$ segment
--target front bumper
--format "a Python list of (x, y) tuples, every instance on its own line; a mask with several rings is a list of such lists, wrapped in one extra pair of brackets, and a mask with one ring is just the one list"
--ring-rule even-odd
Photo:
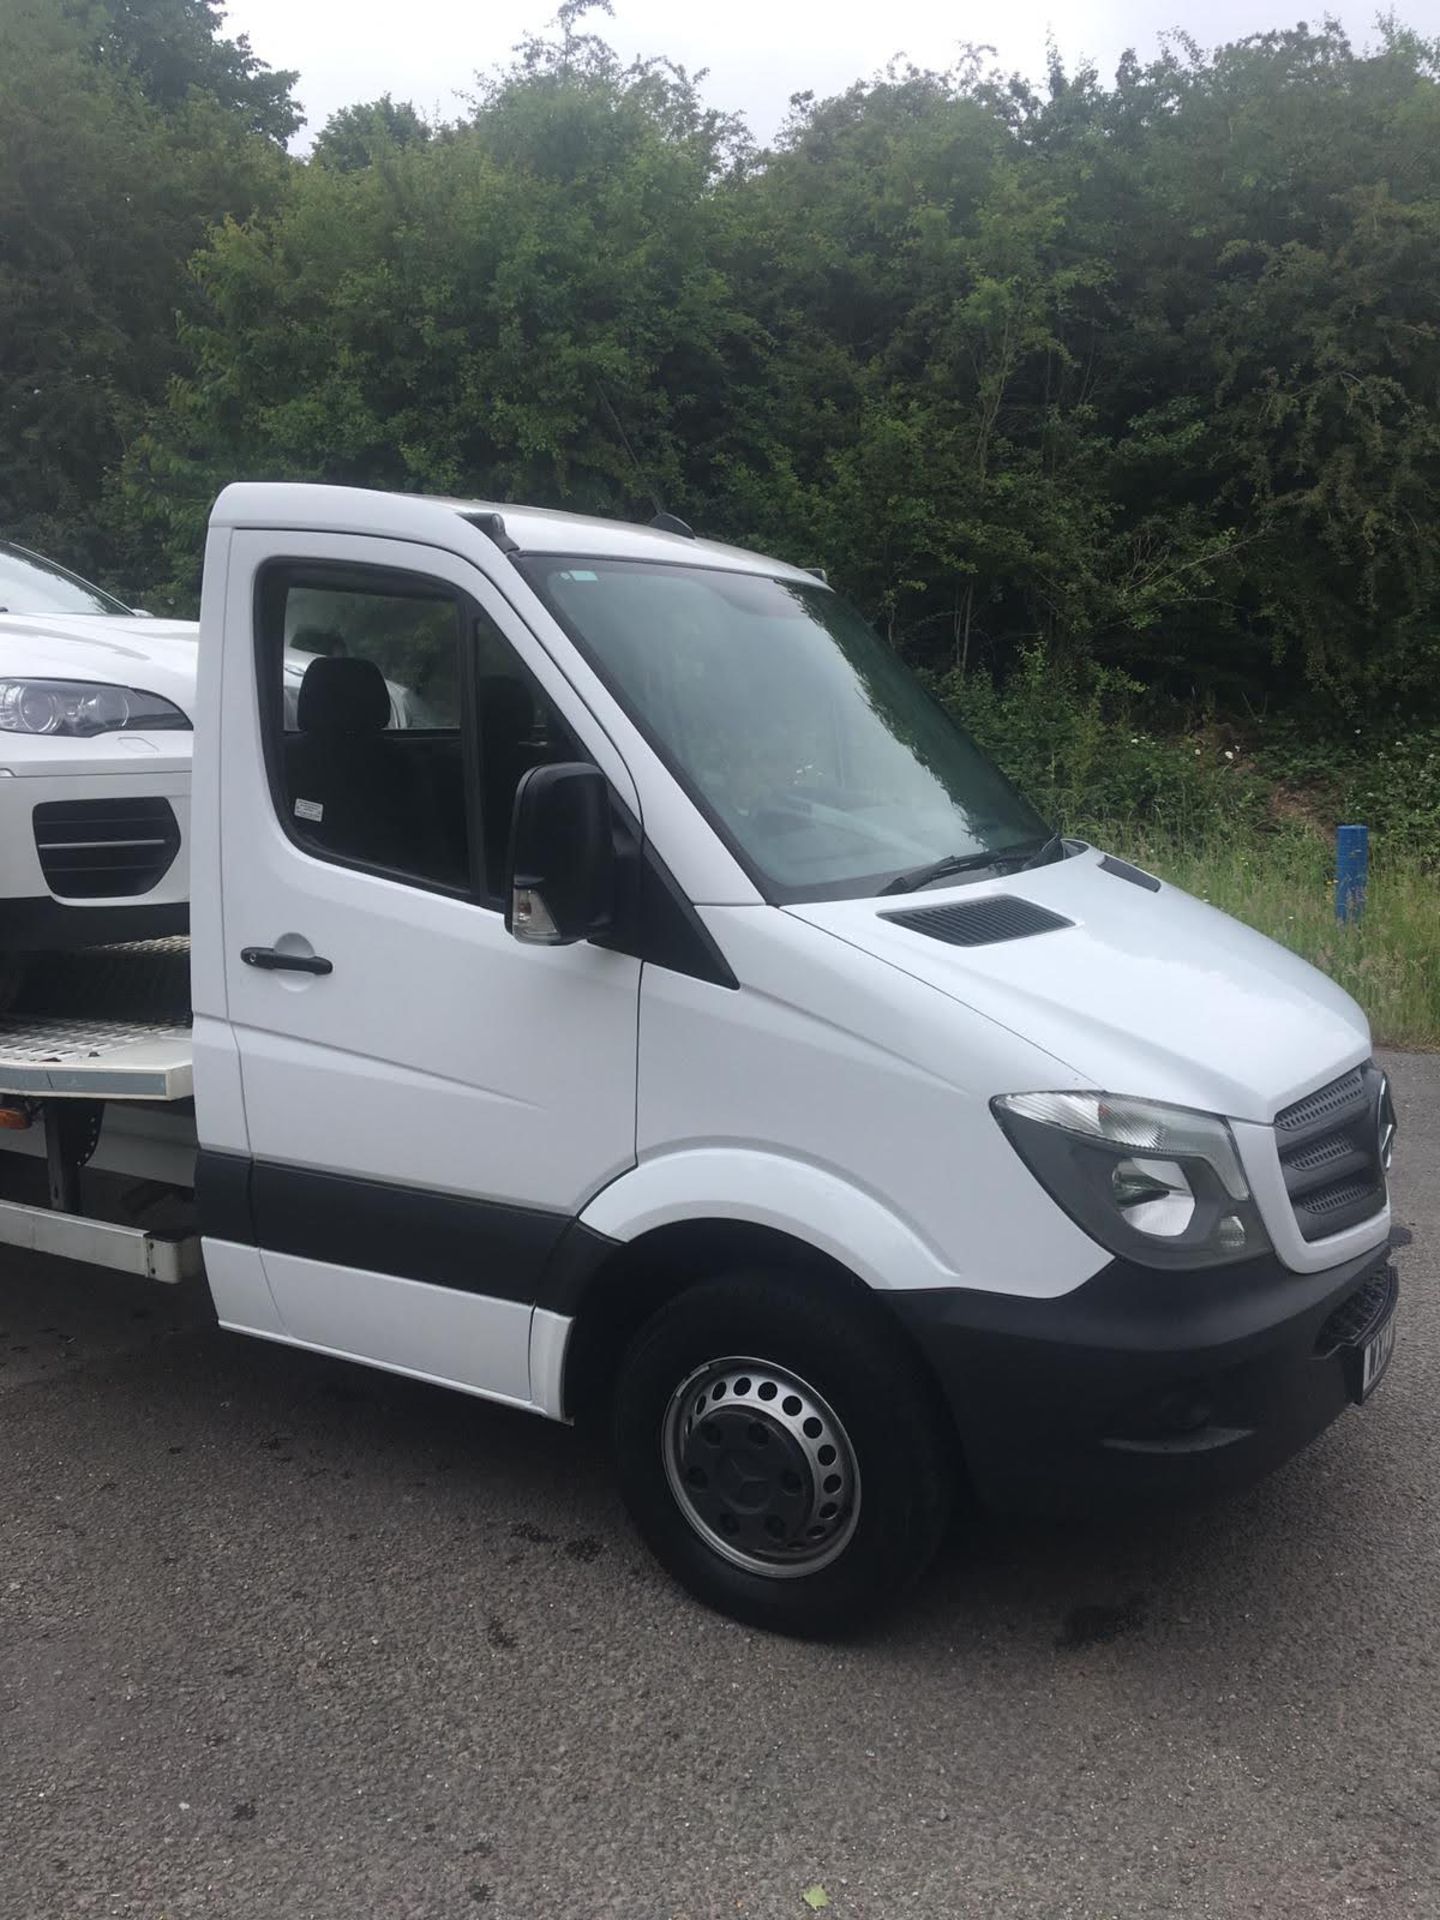
[[(188, 923), (189, 880), (190, 735), (173, 737), (184, 745), (160, 751), (145, 737), (127, 738), (122, 749), (110, 741), (41, 744), (58, 746), (54, 770), (37, 763), (37, 756), (12, 755), (9, 768), (0, 767), (0, 953), (67, 948), (184, 932)], [(141, 892), (88, 898), (59, 896), (47, 881), (36, 840), (35, 808), (74, 802), (124, 805), (136, 800), (167, 802), (180, 836), (178, 849), (157, 882)]]
[(1182, 1274), (1155, 1272), (1117, 1260), (1064, 1297), (1044, 1301), (949, 1289), (898, 1291), (886, 1297), (930, 1361), (953, 1413), (973, 1487), (986, 1504), (1013, 1511), (1083, 1514), (1118, 1501), (1200, 1496), (1238, 1488), (1264, 1475), (1314, 1439), (1358, 1394), (1361, 1351), (1394, 1312), (1399, 1289), (1384, 1244), (1323, 1273), (1297, 1274), (1272, 1257), (1228, 1269)]

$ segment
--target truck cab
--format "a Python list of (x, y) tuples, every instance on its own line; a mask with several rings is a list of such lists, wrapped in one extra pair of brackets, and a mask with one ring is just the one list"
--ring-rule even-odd
[[(217, 501), (206, 545), (192, 802), (193, 1189), (207, 1280), (223, 1325), (609, 1429), (628, 1509), (663, 1563), (705, 1601), (759, 1624), (806, 1633), (852, 1627), (904, 1592), (934, 1553), (958, 1487), (1010, 1508), (1089, 1510), (1115, 1497), (1170, 1497), (1244, 1482), (1294, 1451), (1377, 1383), (1392, 1347), (1395, 1301), (1386, 1177), (1394, 1111), (1359, 1008), (1305, 963), (1171, 886), (1043, 822), (837, 594), (811, 572), (678, 533), (521, 508), (295, 485), (235, 485)], [(0, 1089), (28, 1097), (0, 1039)]]

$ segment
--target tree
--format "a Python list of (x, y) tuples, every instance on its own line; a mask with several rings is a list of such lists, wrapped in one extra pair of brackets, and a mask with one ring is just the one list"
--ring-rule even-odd
[(387, 143), (370, 165), (340, 166), (335, 146), (295, 173), (281, 205), (270, 217), (222, 226), (194, 264), (201, 300), (184, 330), (191, 366), (128, 467), (126, 490), (133, 511), (162, 515), (177, 592), (193, 591), (204, 515), (218, 483), (253, 473), (556, 502), (590, 510), (652, 513), (656, 497), (683, 510), (689, 411), (723, 395), (731, 314), (720, 269), (716, 182), (735, 161), (732, 122), (703, 108), (688, 75), (661, 63), (623, 64), (569, 20), (556, 42), (527, 41), (513, 69), (485, 88), (470, 119), (437, 140)]
[(394, 101), (387, 92), (376, 100), (343, 108), (332, 114), (315, 140), (311, 156), (313, 162), (346, 173), (374, 164), (385, 153), (427, 144), (433, 132), (411, 103)]
[(179, 364), (175, 311), (194, 296), (185, 263), (213, 223), (233, 211), (247, 216), (272, 198), (288, 163), (273, 142), (251, 131), (248, 116), (196, 87), (166, 110), (149, 99), (127, 61), (109, 57), (95, 35), (99, 14), (71, 15), (39, 0), (13, 0), (0, 16), (0, 531), (27, 538), (84, 567), (112, 566), (124, 560), (99, 524), (103, 484)]
[(250, 130), (282, 145), (296, 132), (303, 115), (290, 94), (298, 75), (292, 71), (273, 71), (254, 55), (246, 35), (230, 40), (220, 34), (225, 12), (219, 0), (63, 0), (62, 13), (79, 28), (88, 52), (98, 65), (136, 81), (144, 98), (163, 112), (174, 113), (194, 95), (202, 96)]
[(1362, 53), (1334, 25), (1257, 36), (1207, 54), (1179, 37), (1148, 65), (1126, 56), (1112, 82), (1055, 65), (1038, 89), (966, 57), (948, 74), (896, 67), (827, 101), (801, 95), (774, 150), (758, 154), (739, 123), (707, 105), (694, 78), (664, 60), (624, 63), (588, 24), (595, 9), (567, 0), (551, 33), (526, 39), (460, 124), (435, 130), (388, 98), (337, 115), (273, 200), (212, 230), (183, 303), (184, 370), (129, 457), (116, 510), (163, 541), (176, 594), (192, 592), (208, 498), (225, 479), (262, 472), (648, 514), (659, 501), (704, 530), (826, 567), (915, 661), (942, 674), (1084, 669), (1232, 710), (1279, 701), (1338, 717), (1440, 708), (1440, 50), (1392, 25)]

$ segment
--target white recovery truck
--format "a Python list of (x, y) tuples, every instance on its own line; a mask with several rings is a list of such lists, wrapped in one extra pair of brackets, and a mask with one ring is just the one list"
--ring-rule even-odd
[[(1131, 865), (1051, 832), (822, 579), (779, 563), (668, 532), (521, 509), (303, 486), (239, 485), (219, 498), (206, 545), (194, 759), (191, 937), (57, 957), (0, 1028), (0, 1240), (173, 1282), (202, 1269), (223, 1326), (438, 1382), (561, 1419), (604, 1414), (628, 1508), (662, 1563), (702, 1599), (751, 1621), (799, 1632), (843, 1629), (891, 1602), (926, 1567), (962, 1482), (986, 1501), (1045, 1510), (1235, 1486), (1273, 1466), (1376, 1387), (1392, 1351), (1396, 1300), (1386, 1183), (1394, 1110), (1360, 1010), (1299, 959)], [(299, 682), (288, 642), (300, 623), (318, 638)]]

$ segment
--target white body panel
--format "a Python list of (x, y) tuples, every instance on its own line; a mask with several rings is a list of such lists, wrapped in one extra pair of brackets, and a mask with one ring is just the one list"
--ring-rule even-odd
[(1312, 1088), (1368, 1057), (1371, 1037), (1362, 1012), (1344, 991), (1297, 956), (1210, 906), (1168, 885), (1155, 894), (1102, 871), (1099, 852), (1091, 850), (1007, 880), (928, 889), (919, 899), (929, 906), (998, 892), (1028, 898), (1075, 922), (1069, 929), (989, 946), (957, 948), (897, 925), (885, 916), (918, 900), (842, 900), (787, 910), (902, 970), (1072, 1066), (1086, 1084), (1264, 1123)]
[(269, 1337), (377, 1366), (438, 1385), (476, 1392), (527, 1408), (531, 1406), (529, 1364), (530, 1306), (271, 1252), (265, 1255), (265, 1268), (279, 1306), (284, 1332)]
[(257, 1248), (206, 1236), (201, 1242), (207, 1281), (220, 1325), (228, 1329), (283, 1341), (287, 1336)]
[(705, 918), (743, 985), (729, 993), (657, 968), (646, 972), (641, 1025), (639, 1167), (586, 1213), (586, 1223), (628, 1240), (662, 1203), (671, 1217), (747, 1217), (793, 1232), (885, 1287), (966, 1286), (1047, 1296), (1078, 1285), (1109, 1258), (1053, 1205), (1035, 1206), (1035, 1183), (988, 1113), (993, 1092), (1079, 1084), (1070, 1070), (992, 1023), (970, 1017), (929, 988), (774, 908), (708, 909)]

